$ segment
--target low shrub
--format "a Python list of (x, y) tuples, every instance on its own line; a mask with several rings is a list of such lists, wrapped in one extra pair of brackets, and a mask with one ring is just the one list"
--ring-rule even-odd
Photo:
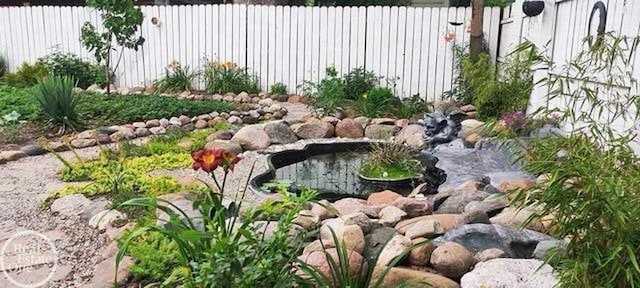
[(380, 81), (380, 77), (376, 76), (374, 72), (368, 71), (361, 67), (353, 69), (348, 73), (343, 76), (344, 82), (345, 96), (347, 99), (356, 100), (360, 98), (370, 90), (378, 85)]
[[(177, 283), (173, 282), (178, 278), (184, 277), (182, 274), (184, 270), (179, 268), (180, 267), (178, 259), (179, 255), (177, 244), (163, 234), (156, 232), (150, 232), (135, 239), (129, 246), (128, 253), (136, 262), (128, 269), (134, 280), (148, 282), (160, 283), (162, 287), (169, 287)], [(127, 239), (130, 232), (126, 232), (122, 239)], [(118, 244), (122, 245), (121, 239)]]
[(251, 74), (247, 68), (239, 68), (234, 62), (224, 62), (212, 61), (214, 62), (209, 62), (205, 68), (204, 75), (206, 85), (205, 89), (207, 93), (216, 93), (221, 94), (230, 92), (235, 93), (246, 92), (251, 94), (258, 93), (260, 90), (257, 77)]
[(318, 115), (325, 116), (333, 114), (342, 110), (340, 106), (346, 100), (345, 95), (345, 88), (343, 79), (339, 77), (337, 70), (333, 67), (328, 67), (326, 70), (326, 77), (317, 83), (306, 81), (302, 84), (302, 89), (305, 96), (311, 97), (314, 101), (313, 105)]
[(198, 71), (193, 71), (187, 66), (183, 67), (177, 62), (173, 62), (165, 70), (166, 72), (164, 78), (161, 79), (154, 82), (154, 86), (155, 86), (158, 92), (177, 92), (188, 91), (192, 90), (193, 81), (198, 77)]
[(393, 90), (391, 88), (383, 87), (376, 87), (369, 90), (357, 98), (353, 105), (354, 110), (361, 115), (366, 117), (373, 118), (392, 115), (392, 107), (398, 102), (400, 102), (398, 98), (394, 96)]
[(51, 76), (66, 76), (74, 79), (78, 87), (85, 89), (91, 85), (97, 84), (103, 87), (107, 85), (107, 79), (105, 67), (84, 61), (76, 55), (68, 53), (61, 53), (57, 52), (39, 59), (38, 59), (37, 63), (43, 66)]
[(148, 120), (174, 117), (180, 115), (186, 115), (191, 117), (216, 111), (221, 112), (229, 112), (233, 106), (227, 102), (214, 100), (192, 101), (181, 100), (174, 98), (151, 95), (142, 96), (138, 95), (115, 95), (109, 96), (92, 93), (83, 93), (78, 104), (78, 112), (83, 119), (91, 120), (90, 124), (107, 126)]
[(284, 95), (288, 94), (288, 91), (287, 86), (283, 83), (279, 82), (272, 85), (270, 90), (271, 94), (278, 95)]
[(411, 98), (407, 99), (403, 99), (399, 101), (395, 101), (392, 111), (393, 115), (400, 119), (409, 119), (416, 118), (422, 119), (424, 113), (430, 112), (433, 107), (418, 95)]
[(1, 81), (4, 75), (8, 70), (8, 64), (5, 57), (1, 55), (0, 56), (0, 81)]
[(42, 81), (41, 81), (35, 91), (35, 97), (43, 114), (47, 116), (49, 121), (60, 128), (59, 132), (64, 133), (67, 129), (76, 131), (84, 126), (78, 114), (77, 108), (79, 101), (79, 96), (73, 92), (73, 79), (68, 77), (62, 77), (54, 76)]
[(20, 88), (32, 86), (38, 83), (42, 79), (48, 77), (48, 72), (45, 66), (40, 62), (33, 64), (23, 63), (17, 71), (13, 73), (6, 73), (2, 80), (7, 85)]

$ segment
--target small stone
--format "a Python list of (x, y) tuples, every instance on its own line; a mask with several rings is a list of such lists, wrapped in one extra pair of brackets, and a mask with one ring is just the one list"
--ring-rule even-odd
[(109, 227), (118, 220), (127, 218), (124, 214), (116, 210), (105, 210), (98, 213), (92, 217), (89, 221), (90, 226), (99, 230), (103, 230)]
[(183, 126), (181, 125), (183, 124), (179, 118), (175, 117), (171, 117), (169, 120), (169, 125)]
[[(345, 247), (349, 250), (355, 251), (362, 255), (365, 247), (365, 241), (364, 234), (361, 228), (357, 225), (348, 225), (346, 226), (340, 227), (334, 230), (335, 236), (339, 243), (344, 243)], [(322, 239), (334, 239), (330, 231), (329, 231), (328, 235), (321, 233)]]
[(476, 107), (472, 105), (463, 105), (465, 106), (461, 106), (460, 109), (463, 112), (471, 112), (476, 111)]
[(42, 155), (47, 153), (47, 150), (46, 150), (39, 145), (35, 144), (31, 144), (33, 145), (27, 145), (22, 147), (20, 150), (29, 156), (33, 156)]
[(304, 247), (302, 254), (303, 255), (309, 254), (315, 251), (322, 252), (327, 250), (328, 249), (335, 248), (335, 244), (332, 240), (326, 239), (319, 239), (310, 243)]
[(329, 218), (336, 217), (336, 213), (337, 211), (330, 202), (324, 199), (317, 202), (312, 202), (311, 205), (311, 211), (320, 218), (321, 221)]
[(380, 253), (378, 257), (378, 261), (376, 263), (377, 266), (387, 266), (391, 264), (396, 258), (400, 256), (406, 252), (411, 248), (412, 242), (410, 239), (402, 235), (395, 235), (389, 240)]
[(360, 116), (362, 117), (357, 117), (352, 120), (359, 124), (360, 124), (362, 128), (364, 128), (370, 124), (371, 120), (369, 118)]
[(477, 262), (484, 262), (493, 259), (502, 258), (506, 256), (504, 251), (500, 249), (496, 248), (491, 248), (478, 252), (474, 257)]
[(230, 116), (227, 120), (228, 123), (232, 125), (241, 125), (243, 123), (241, 118), (237, 116)]
[(463, 139), (472, 134), (476, 133), (481, 134), (485, 124), (484, 122), (473, 119), (466, 119), (468, 120), (463, 120), (461, 123), (461, 128), (458, 134), (458, 137), (463, 138)]
[(293, 95), (288, 98), (287, 102), (292, 103), (301, 103), (302, 101), (302, 96), (297, 95)]
[(409, 218), (417, 217), (432, 214), (432, 209), (431, 205), (429, 201), (420, 199), (404, 197), (399, 197), (393, 201), (392, 205), (406, 212)]
[(52, 204), (50, 208), (53, 213), (58, 213), (65, 216), (73, 216), (82, 214), (87, 207), (93, 202), (81, 194), (72, 194), (55, 200)]
[(76, 137), (76, 138), (81, 139), (92, 139), (96, 137), (98, 133), (98, 131), (91, 129), (93, 130), (86, 130), (77, 134)]
[(418, 222), (424, 220), (433, 220), (437, 222), (441, 228), (443, 232), (447, 231), (454, 228), (463, 222), (463, 216), (459, 214), (435, 214), (431, 215), (422, 216), (404, 220), (396, 224), (395, 228), (400, 234), (405, 234), (408, 229), (413, 225)]
[(384, 226), (393, 226), (395, 225), (405, 217), (408, 216), (406, 212), (396, 207), (392, 206), (388, 206), (379, 211), (379, 223)]
[(360, 226), (364, 233), (366, 234), (373, 230), (375, 228), (374, 222), (373, 222), (368, 218), (366, 214), (360, 211), (359, 211), (344, 215), (339, 218), (343, 219), (345, 225), (356, 225)]
[[(457, 282), (435, 273), (415, 270), (404, 267), (393, 267), (387, 270), (388, 267), (380, 266), (376, 266), (373, 272), (372, 279), (379, 279), (385, 273), (383, 278), (379, 287), (423, 287), (446, 288), (460, 288)], [(507, 288), (511, 286), (503, 286)]]
[[(332, 273), (330, 261), (326, 258), (331, 258), (333, 263), (340, 263), (340, 259), (336, 248), (331, 248), (324, 251), (315, 251), (298, 257), (299, 260), (306, 263), (307, 265), (312, 266), (322, 275), (328, 279), (332, 279)], [(363, 269), (362, 265), (365, 263), (361, 254), (356, 251), (347, 250), (346, 256), (348, 263), (349, 275), (358, 275)]]
[(233, 133), (229, 131), (218, 131), (208, 136), (206, 139), (209, 142), (216, 140), (231, 140), (233, 136)]
[(340, 229), (345, 226), (344, 220), (340, 218), (331, 218), (323, 221), (321, 227), (319, 231), (319, 238), (324, 239), (333, 239), (333, 237), (331, 231), (334, 231), (334, 233), (339, 229)]
[(259, 122), (259, 118), (257, 117), (249, 116), (245, 116), (242, 118), (242, 122), (245, 124), (255, 124)]
[(203, 129), (208, 127), (209, 126), (207, 120), (200, 119), (196, 121), (194, 125), (196, 129)]
[(395, 121), (395, 125), (401, 129), (407, 127), (409, 124), (409, 120), (407, 119), (399, 119)]
[(544, 241), (541, 241), (537, 244), (535, 249), (532, 254), (533, 258), (541, 260), (547, 260), (548, 256), (552, 253), (557, 253), (560, 257), (564, 256), (566, 249), (567, 243), (561, 240), (548, 240)]
[(362, 125), (350, 118), (346, 118), (338, 122), (335, 126), (335, 134), (337, 137), (348, 138), (362, 138), (364, 135), (364, 130)]
[(192, 123), (188, 123), (179, 128), (184, 131), (191, 131), (195, 130), (195, 125)]
[(320, 222), (320, 218), (311, 211), (309, 210), (303, 210), (299, 212), (297, 217), (293, 220), (293, 223), (298, 225), (307, 230), (311, 230), (317, 228), (318, 225), (319, 227)]
[(390, 118), (372, 118), (370, 124), (373, 125), (395, 125), (395, 121), (397, 120)]
[(291, 125), (291, 128), (294, 132), (298, 138), (306, 139), (331, 138), (334, 134), (334, 126), (328, 123), (324, 123), (318, 120), (317, 122), (308, 122), (296, 124)]
[(146, 123), (144, 122), (136, 122), (132, 123), (132, 125), (134, 128), (147, 128)]
[(427, 266), (429, 264), (432, 253), (436, 247), (432, 242), (426, 242), (430, 240), (424, 238), (416, 238), (412, 240), (412, 249), (408, 256), (408, 262), (413, 265), (423, 266)]
[(169, 126), (170, 124), (171, 126), (170, 120), (166, 119), (167, 118), (163, 118), (159, 120), (158, 121), (160, 125), (160, 126), (165, 128)]
[(459, 278), (467, 272), (471, 266), (475, 264), (475, 260), (472, 254), (463, 246), (454, 242), (446, 242), (435, 249), (431, 256), (431, 263), (436, 270), (446, 276), (452, 278)]
[(501, 212), (495, 216), (490, 218), (491, 224), (497, 224), (511, 227), (516, 228), (520, 228), (523, 224), (527, 223), (526, 228), (529, 229), (540, 232), (545, 232), (545, 227), (542, 221), (538, 219), (534, 219), (533, 221), (528, 221), (531, 216), (536, 212), (532, 207), (528, 207), (521, 209), (507, 207)]
[(182, 125), (183, 125), (187, 124), (191, 122), (191, 118), (185, 115), (181, 115), (178, 119), (179, 119)]
[(126, 282), (130, 275), (129, 271), (129, 267), (133, 265), (135, 262), (132, 258), (128, 256), (124, 256), (119, 265), (117, 272), (117, 278), (115, 278), (116, 274), (115, 263), (115, 256), (104, 260), (95, 266), (94, 277), (91, 283), (86, 287), (95, 288), (114, 287), (114, 278), (118, 284), (122, 284)]
[(149, 128), (149, 130), (153, 135), (164, 134), (166, 133), (166, 129), (164, 127), (160, 126), (159, 127), (155, 127)]
[(482, 136), (481, 135), (477, 133), (474, 133), (464, 138), (464, 146), (467, 148), (474, 148), (477, 142), (479, 142), (482, 138)]
[(332, 116), (326, 116), (321, 119), (322, 122), (328, 123), (335, 126), (339, 121), (340, 123), (340, 119), (337, 118)]
[(71, 146), (75, 148), (84, 148), (88, 147), (95, 146), (97, 142), (95, 139), (75, 139), (70, 142)]
[(419, 221), (412, 225), (406, 230), (405, 235), (411, 239), (422, 237), (430, 238), (439, 235), (444, 234), (444, 229), (440, 225), (440, 223), (432, 219), (423, 220)]
[(144, 137), (150, 135), (150, 131), (146, 128), (136, 128), (134, 132), (135, 136), (138, 137)]

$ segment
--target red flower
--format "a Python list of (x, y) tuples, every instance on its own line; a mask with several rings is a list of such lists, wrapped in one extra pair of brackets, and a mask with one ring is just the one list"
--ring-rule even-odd
[(224, 151), (222, 155), (223, 161), (223, 167), (226, 169), (233, 171), (233, 170), (235, 166), (239, 161), (243, 159), (243, 157), (242, 156), (230, 151)]
[(206, 172), (210, 173), (222, 164), (222, 159), (223, 161), (222, 155), (224, 151), (223, 149), (215, 148), (207, 148), (195, 152), (191, 154), (194, 161), (192, 166), (195, 171), (201, 169)]

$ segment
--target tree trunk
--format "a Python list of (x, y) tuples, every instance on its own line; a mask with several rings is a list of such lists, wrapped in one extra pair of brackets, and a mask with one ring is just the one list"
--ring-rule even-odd
[(470, 38), (470, 56), (472, 60), (475, 60), (482, 51), (483, 33), (483, 24), (484, 4), (484, 0), (473, 0), (472, 9), (472, 14)]

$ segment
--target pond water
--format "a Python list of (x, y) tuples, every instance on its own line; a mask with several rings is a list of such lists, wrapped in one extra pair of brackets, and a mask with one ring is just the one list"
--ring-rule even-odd
[(316, 190), (321, 194), (323, 199), (334, 199), (346, 197), (356, 197), (363, 198), (373, 191), (391, 188), (398, 192), (410, 192), (412, 188), (410, 185), (394, 186), (389, 184), (373, 183), (361, 180), (357, 174), (368, 152), (364, 151), (355, 151), (351, 152), (344, 152), (332, 153), (310, 156), (305, 160), (275, 169), (275, 181), (291, 181), (298, 187), (310, 188)]

